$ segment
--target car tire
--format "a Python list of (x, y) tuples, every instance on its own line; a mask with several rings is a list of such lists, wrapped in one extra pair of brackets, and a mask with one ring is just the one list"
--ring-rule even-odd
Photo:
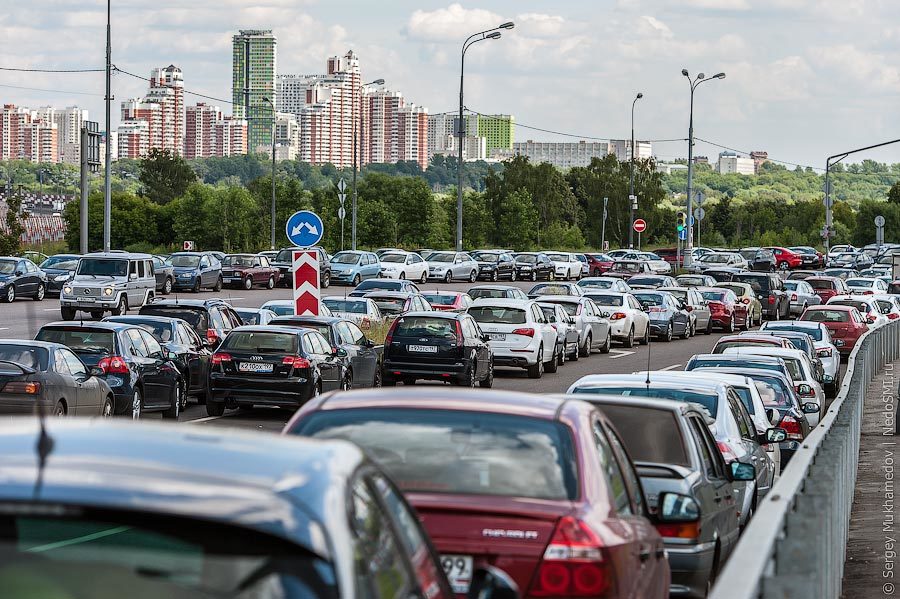
[(347, 375), (342, 379), (340, 390), (343, 391), (348, 391), (352, 389), (353, 385), (353, 380), (352, 371), (348, 371)]
[(745, 321), (741, 328), (742, 331), (749, 331), (751, 327), (751, 317), (748, 315), (745, 319)]
[(139, 387), (136, 387), (134, 390), (132, 402), (132, 420), (139, 420), (143, 412), (143, 399), (141, 391)]
[(62, 307), (61, 310), (61, 316), (64, 321), (71, 321), (75, 319), (76, 315), (76, 311), (74, 308)]
[(459, 381), (459, 385), (463, 387), (469, 388), (473, 388), (477, 386), (477, 362), (472, 358), (471, 364), (468, 370)]
[(476, 270), (472, 270), (469, 277), (469, 282), (474, 284), (477, 280), (477, 272)]
[(649, 322), (645, 328), (645, 332), (643, 338), (640, 340), (640, 344), (645, 346), (649, 345), (651, 336), (650, 333), (650, 329)]
[(109, 418), (113, 416), (115, 411), (114, 396), (108, 395), (104, 400), (101, 410), (100, 416), (103, 418)]
[(633, 348), (635, 341), (634, 335), (635, 336), (634, 326), (632, 325), (630, 329), (629, 333), (623, 341), (622, 343), (624, 348)]
[(361, 282), (361, 276), (358, 272), (354, 277), (351, 282), (354, 287), (358, 286)]
[(704, 331), (705, 336), (706, 335), (710, 335), (712, 333), (713, 327), (713, 322), (711, 316), (710, 316), (708, 320), (707, 325)]
[(584, 343), (579, 350), (580, 357), (589, 357), (592, 352), (592, 335), (590, 332), (586, 338)]
[(556, 280), (555, 271), (556, 270), (553, 270), (548, 273), (548, 281), (554, 281)]
[(689, 321), (685, 326), (684, 332), (681, 336), (682, 339), (685, 340), (689, 339), (691, 336), (691, 326)]
[(16, 294), (14, 285), (10, 284), (7, 289), (6, 294), (2, 297), (3, 301), (7, 303), (11, 303), (15, 300)]
[(499, 279), (499, 274), (497, 270), (494, 270), (491, 275), (490, 278), (491, 282), (497, 282)]
[(276, 284), (274, 276), (270, 276), (267, 282), (266, 288), (270, 290), (274, 288)]
[(576, 345), (576, 349), (570, 354), (568, 354), (568, 358), (570, 361), (577, 362), (580, 358), (580, 347)]
[[(128, 309), (128, 304), (127, 297), (123, 294), (120, 299), (114, 311), (112, 315), (121, 316), (127, 315)], [(101, 313), (101, 319), (102, 317), (102, 311)]]
[[(213, 289), (214, 292), (220, 292), (223, 286), (223, 280), (221, 276), (219, 276)], [(252, 286), (252, 280), (251, 282), (251, 288)]]
[(558, 351), (557, 355), (558, 365), (561, 366), (565, 364), (567, 356), (565, 349), (565, 345), (563, 344)]
[(510, 275), (510, 282), (515, 282), (517, 279), (517, 273), (515, 268), (513, 268)]
[(599, 348), (600, 354), (609, 354), (611, 347), (611, 336), (608, 332), (605, 343)]
[(40, 283), (33, 297), (34, 301), (41, 301), (45, 298), (46, 288), (44, 284)]
[(162, 418), (168, 420), (177, 420), (180, 413), (184, 394), (181, 381), (177, 381), (171, 392), (170, 403), (170, 407), (162, 412)]
[(166, 278), (162, 287), (161, 292), (163, 295), (167, 295), (171, 294), (173, 287), (173, 282), (171, 278), (167, 277)]
[(195, 283), (191, 289), (192, 293), (200, 293), (201, 289), (200, 282), (200, 277), (198, 276), (195, 281)]
[(253, 281), (252, 276), (247, 276), (244, 281), (243, 288), (248, 291), (252, 289), (253, 283)]
[(556, 373), (558, 370), (558, 358), (557, 349), (555, 345), (553, 353), (550, 361), (546, 362), (544, 368), (545, 372), (550, 373)]
[(446, 285), (452, 282), (452, 274), (450, 270), (448, 270), (445, 274), (443, 281)]
[(542, 378), (544, 372), (543, 351), (543, 347), (541, 346), (538, 352), (538, 357), (536, 363), (533, 365), (528, 367), (527, 370), (528, 377), (532, 379), (538, 379)]
[(493, 360), (491, 359), (488, 365), (488, 372), (484, 379), (477, 384), (482, 388), (492, 388), (494, 380), (494, 371)]
[(91, 319), (96, 320), (102, 320), (104, 313), (102, 310), (93, 310), (95, 311), (90, 311), (90, 313)]
[(672, 342), (674, 335), (674, 327), (671, 321), (667, 326), (666, 333), (661, 339), (666, 342)]
[(416, 384), (416, 379), (413, 377), (404, 377), (402, 383), (406, 386), (412, 386)]
[(208, 416), (218, 417), (223, 415), (225, 411), (225, 405), (224, 401), (215, 401), (211, 398), (207, 398), (206, 407), (206, 411)]
[(537, 278), (537, 273), (536, 271), (532, 271), (531, 276), (530, 278), (532, 282), (536, 282), (538, 277)]
[(420, 278), (420, 283), (423, 285), (427, 283), (427, 269), (425, 272), (424, 270)]
[(59, 400), (56, 404), (54, 408), (53, 415), (59, 417), (63, 417), (67, 415), (67, 406), (64, 400)]
[(321, 287), (323, 288), (327, 288), (330, 286), (331, 280), (331, 275), (329, 271), (327, 271), (322, 275), (321, 282)]
[(783, 261), (778, 264), (778, 268), (782, 271), (786, 271), (790, 269), (788, 262), (784, 261)]
[(727, 327), (725, 327), (725, 331), (730, 334), (734, 333), (736, 329), (735, 324), (735, 319), (733, 313), (730, 318), (729, 323)]

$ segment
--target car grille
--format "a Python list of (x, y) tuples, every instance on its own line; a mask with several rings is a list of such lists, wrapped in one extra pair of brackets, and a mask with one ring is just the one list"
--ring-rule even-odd
[(77, 287), (73, 289), (73, 295), (76, 297), (98, 297), (101, 291), (100, 288), (82, 287)]
[(229, 276), (229, 277), (234, 275), (234, 271), (223, 271), (222, 274), (224, 276)]

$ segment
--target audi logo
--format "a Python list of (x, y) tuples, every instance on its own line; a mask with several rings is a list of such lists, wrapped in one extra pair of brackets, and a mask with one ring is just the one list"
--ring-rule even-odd
[(255, 361), (262, 361), (264, 357), (260, 356), (252, 356), (251, 355), (250, 360)]

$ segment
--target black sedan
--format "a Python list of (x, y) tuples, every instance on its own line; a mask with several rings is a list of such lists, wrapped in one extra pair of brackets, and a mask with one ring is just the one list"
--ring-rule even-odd
[(319, 331), (333, 348), (341, 348), (347, 352), (350, 383), (354, 387), (381, 387), (381, 365), (384, 346), (370, 341), (356, 324), (344, 318), (312, 316), (286, 316), (277, 318), (269, 324), (276, 326), (284, 326), (308, 328)]
[(479, 264), (478, 275), (478, 279), (490, 280), (495, 282), (501, 279), (508, 279), (514, 282), (517, 278), (517, 271), (516, 260), (511, 254), (506, 252), (486, 250), (471, 253), (472, 258)]
[(494, 372), (493, 355), (489, 345), (489, 340), (470, 315), (463, 313), (436, 312), (411, 312), (396, 318), (388, 331), (385, 343), (383, 365), (383, 386), (393, 386), (400, 380), (405, 384), (414, 384), (416, 380), (435, 380), (468, 387), (480, 386), (488, 388), (493, 386)]
[(107, 383), (97, 376), (99, 372), (88, 368), (72, 351), (60, 344), (26, 340), (4, 339), (0, 341), (0, 415), (31, 414), (40, 406), (45, 414), (85, 416), (111, 416), (114, 408), (114, 395)]
[(200, 405), (206, 402), (209, 363), (212, 353), (189, 324), (180, 319), (161, 316), (132, 315), (130, 316), (113, 316), (105, 318), (103, 322), (114, 322), (139, 326), (150, 332), (170, 355), (182, 374), (183, 380), (187, 381), (187, 392), (182, 395), (181, 411), (186, 409), (188, 395), (196, 396)]
[(22, 257), (0, 257), (0, 301), (11, 303), (18, 297), (30, 297), (37, 301), (44, 300), (47, 288), (47, 275), (30, 260)]
[(168, 262), (162, 256), (153, 256), (152, 260), (156, 284), (156, 290), (164, 295), (170, 294), (173, 288), (175, 279), (175, 270), (173, 265)]
[(248, 409), (258, 405), (274, 406), (294, 409), (323, 392), (349, 388), (350, 382), (345, 368), (347, 352), (340, 348), (335, 348), (315, 329), (278, 326), (243, 326), (232, 330), (212, 356), (206, 407), (209, 416), (221, 416), (227, 408), (239, 407)]
[(156, 339), (144, 328), (128, 324), (109, 322), (74, 323), (68, 322), (54, 322), (44, 325), (38, 332), (35, 340), (59, 343), (66, 346), (79, 357), (86, 366), (98, 369), (98, 376), (104, 379), (113, 391), (115, 400), (114, 414), (129, 414), (134, 419), (139, 419), (144, 412), (159, 411), (166, 419), (177, 419), (183, 402), (182, 396), (185, 392), (185, 384), (180, 370)]
[(553, 263), (547, 255), (539, 252), (536, 253), (526, 252), (515, 254), (517, 278), (524, 280), (528, 280), (535, 281), (539, 279), (553, 280), (554, 276), (555, 268)]
[(48, 296), (58, 297), (65, 282), (69, 280), (74, 273), (77, 267), (80, 256), (76, 254), (58, 254), (48, 258), (42, 262), (39, 267), (47, 276), (46, 293)]

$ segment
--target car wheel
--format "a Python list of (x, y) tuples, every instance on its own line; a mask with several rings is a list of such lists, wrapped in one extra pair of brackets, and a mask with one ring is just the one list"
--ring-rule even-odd
[(706, 335), (710, 335), (712, 332), (713, 326), (713, 322), (711, 316), (710, 316), (708, 320), (707, 325), (704, 331), (705, 336)]
[(483, 380), (478, 383), (481, 388), (492, 388), (494, 380), (494, 373), (493, 360), (491, 359), (488, 365), (488, 372), (486, 376)]
[(10, 284), (5, 295), (2, 299), (7, 303), (11, 303), (15, 300), (16, 294), (14, 285)]
[(536, 282), (537, 280), (537, 273), (536, 271), (532, 271), (531, 276), (531, 280), (532, 282)]
[(104, 418), (108, 418), (114, 416), (114, 398), (111, 396), (107, 396), (104, 400), (101, 411), (100, 416)]
[(413, 377), (404, 377), (403, 380), (403, 384), (406, 386), (411, 386), (415, 385), (416, 381), (417, 380)]
[(494, 270), (491, 275), (490, 280), (493, 282), (497, 282), (499, 278), (499, 275), (497, 271), (495, 270)]
[(557, 348), (554, 344), (554, 350), (550, 360), (545, 365), (545, 372), (550, 373), (556, 373), (558, 370), (558, 359)]
[(590, 332), (586, 338), (585, 343), (581, 347), (579, 351), (581, 357), (589, 357), (592, 352), (592, 335)]
[(44, 299), (46, 290), (44, 283), (40, 283), (33, 297), (34, 301), (41, 301)]
[(650, 342), (650, 328), (649, 323), (648, 323), (645, 328), (645, 332), (643, 337), (641, 341), (641, 344), (647, 346)]
[(267, 282), (267, 289), (272, 290), (275, 286), (275, 280), (274, 276), (270, 276), (270, 277)]
[(634, 335), (635, 335), (634, 326), (632, 325), (628, 335), (623, 342), (623, 347), (630, 348), (634, 346), (634, 340), (635, 342)]
[(757, 326), (761, 326), (763, 321), (762, 308), (761, 310), (761, 306), (757, 314), (757, 319), (756, 324)]
[(684, 332), (681, 336), (682, 339), (689, 339), (691, 336), (691, 327), (690, 320), (685, 326)]
[(477, 362), (473, 359), (467, 373), (466, 373), (465, 377), (461, 382), (462, 386), (469, 388), (473, 388), (477, 386)]
[(330, 285), (331, 280), (331, 276), (330, 272), (326, 271), (322, 277), (321, 283), (321, 287), (324, 288), (328, 288)]
[(745, 318), (744, 324), (741, 326), (741, 330), (745, 331), (749, 331), (751, 327), (751, 318), (748, 314)]
[(56, 403), (53, 414), (58, 417), (63, 417), (67, 415), (67, 408), (66, 403), (62, 400), (60, 400)]
[(452, 280), (452, 273), (448, 270), (445, 274), (444, 278), (444, 282), (445, 284), (449, 284)]
[(179, 410), (182, 412), (187, 409), (188, 401), (188, 394), (187, 385), (186, 381), (181, 383), (180, 398), (180, 406)]
[(195, 283), (192, 288), (191, 291), (194, 293), (200, 293), (201, 288), (200, 284), (200, 280), (199, 276), (195, 279)]
[(379, 363), (376, 367), (373, 377), (373, 382), (372, 386), (377, 388), (383, 386), (383, 380), (382, 367)]
[(564, 365), (567, 357), (565, 349), (565, 344), (563, 343), (558, 352), (557, 357), (558, 361), (558, 365), (560, 366)]
[(76, 310), (73, 308), (62, 307), (61, 310), (61, 316), (63, 320), (67, 321), (71, 321), (75, 319), (76, 314)]
[[(222, 276), (218, 277), (215, 285), (213, 288), (214, 293), (215, 292), (220, 292), (223, 286), (223, 281)], [(252, 285), (252, 279), (251, 281), (251, 287)]]
[(143, 407), (143, 403), (142, 394), (139, 388), (135, 388), (133, 393), (132, 410), (132, 419), (137, 420), (141, 418)]
[(469, 277), (469, 283), (473, 283), (477, 281), (477, 272), (476, 270), (472, 270)]
[(527, 372), (529, 378), (536, 379), (542, 378), (544, 372), (543, 351), (542, 345), (539, 349), (536, 363), (533, 365), (528, 367)]
[(208, 416), (218, 417), (223, 415), (225, 411), (225, 406), (224, 401), (214, 401), (212, 397), (208, 397), (206, 404), (206, 411)]
[[(123, 294), (120, 299), (120, 300), (115, 309), (114, 314), (118, 316), (123, 316), (127, 314), (128, 310), (128, 304), (127, 297)], [(102, 319), (102, 311), (100, 315)]]
[(361, 282), (361, 276), (358, 272), (353, 278), (352, 280), (352, 284), (354, 287), (358, 286)]
[(556, 276), (555, 275), (555, 270), (551, 270), (548, 275), (548, 281), (555, 281)]
[(592, 276), (595, 277), (599, 277), (601, 274), (599, 269), (594, 269), (592, 272)]
[(172, 291), (173, 287), (173, 283), (172, 279), (167, 277), (164, 282), (162, 290), (161, 290), (163, 295), (169, 295)]
[(725, 330), (729, 333), (734, 333), (735, 331), (735, 319), (733, 314), (730, 318), (729, 322)]
[(163, 419), (173, 420), (177, 420), (180, 413), (184, 393), (182, 383), (178, 380), (171, 391), (170, 404), (169, 408), (162, 412)]
[(90, 315), (93, 320), (101, 320), (103, 317), (104, 313), (103, 311), (93, 310), (95, 311), (90, 311)]
[(347, 375), (346, 375), (342, 381), (340, 389), (343, 391), (349, 391), (353, 387), (352, 378), (352, 371), (348, 371)]
[(517, 279), (517, 273), (515, 268), (512, 269), (510, 276), (510, 280), (511, 282), (515, 282)]
[(782, 261), (782, 262), (778, 264), (779, 269), (783, 271), (787, 271), (789, 269), (789, 265), (786, 261)]
[(423, 272), (420, 278), (420, 283), (424, 285), (425, 284), (427, 283), (427, 271), (423, 271)]
[(611, 336), (608, 332), (604, 345), (601, 346), (599, 350), (601, 354), (609, 354), (611, 347)]
[(244, 280), (244, 284), (243, 286), (245, 290), (251, 290), (253, 285), (253, 281), (251, 276), (249, 276)]
[(667, 326), (666, 332), (662, 340), (666, 342), (671, 342), (674, 336), (674, 327), (672, 322), (669, 322)]

